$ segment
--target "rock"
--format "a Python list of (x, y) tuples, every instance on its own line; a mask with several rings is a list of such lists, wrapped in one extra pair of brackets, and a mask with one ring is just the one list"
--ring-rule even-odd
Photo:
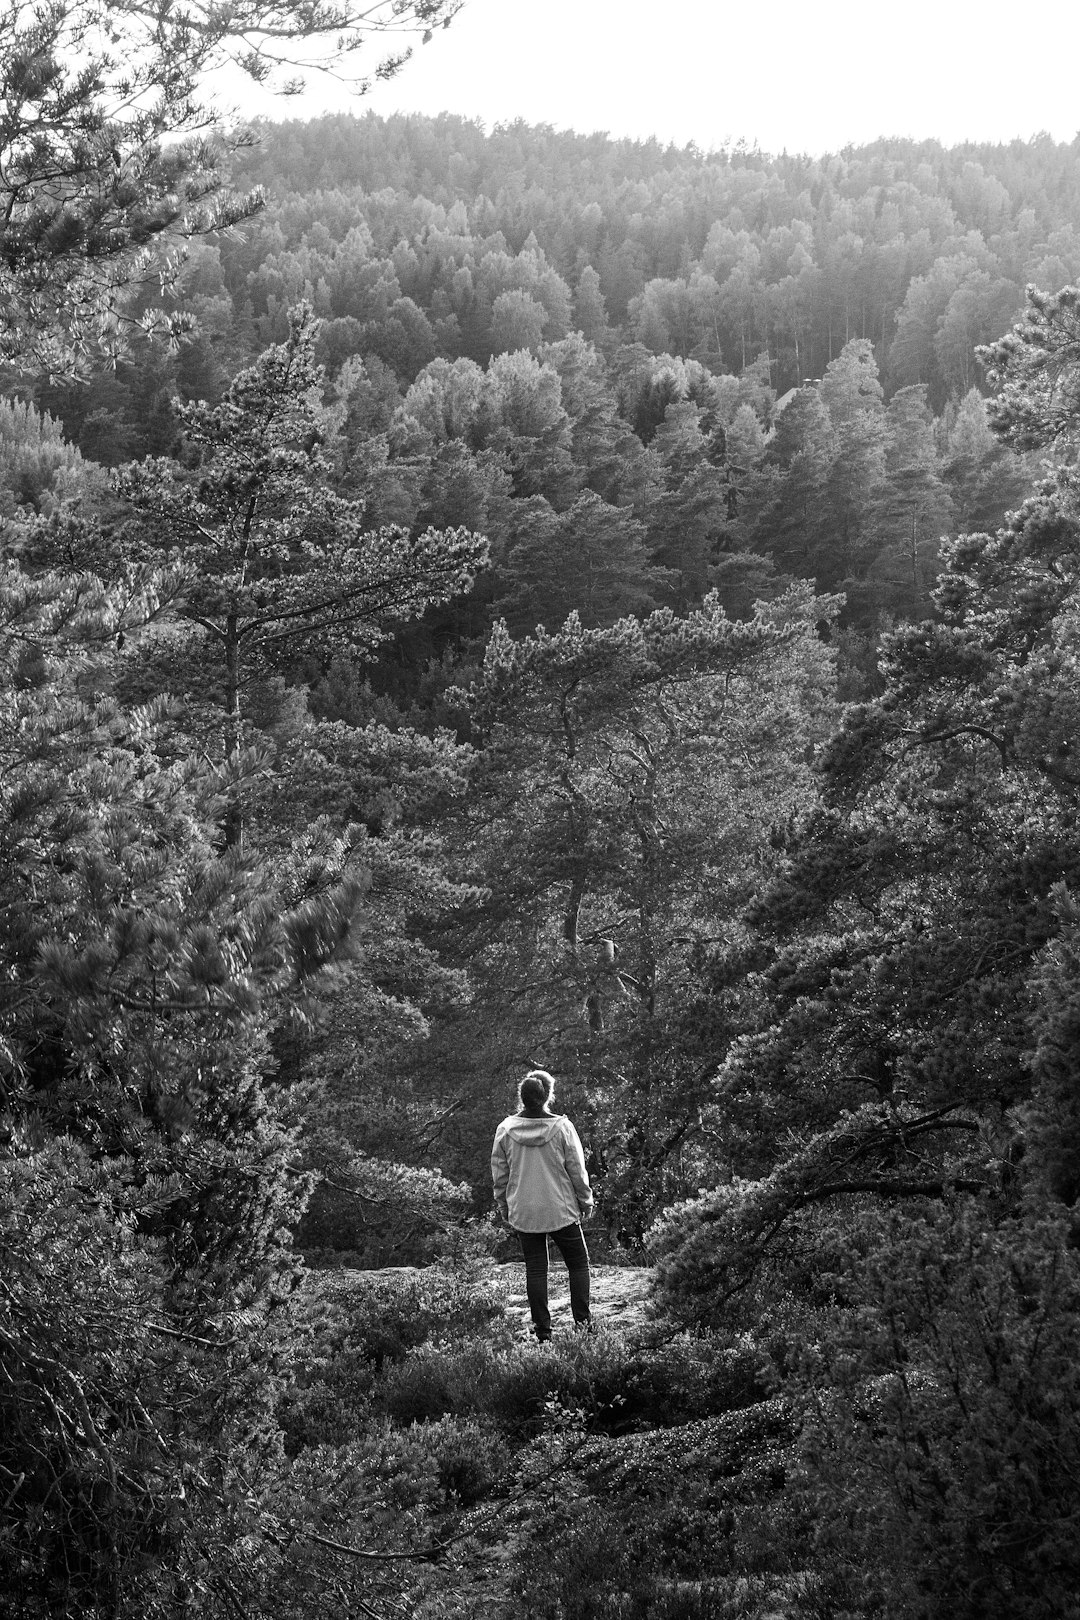
[[(616, 1328), (622, 1331), (645, 1327), (651, 1320), (648, 1304), (652, 1275), (650, 1268), (612, 1265), (592, 1265), (592, 1314), (599, 1328)], [(509, 1314), (520, 1318), (526, 1327), (531, 1323), (525, 1285), (525, 1267), (521, 1261), (499, 1265), (493, 1269), (499, 1287), (505, 1290), (504, 1303)], [(549, 1303), (554, 1331), (572, 1329), (567, 1273), (560, 1260), (552, 1259), (549, 1270)]]

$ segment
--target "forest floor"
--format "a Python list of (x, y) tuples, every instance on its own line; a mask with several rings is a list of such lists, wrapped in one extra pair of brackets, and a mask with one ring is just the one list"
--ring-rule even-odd
[(455, 1267), (341, 1268), (313, 1277), (312, 1298), (334, 1306), (325, 1319), (338, 1327), (325, 1362), (316, 1364), (309, 1404), (316, 1433), (321, 1414), (331, 1414), (332, 1444), (340, 1444), (342, 1402), (347, 1410), (355, 1347), (369, 1338), (381, 1356), (370, 1397), (375, 1441), (390, 1447), (379, 1466), (393, 1470), (405, 1457), (445, 1475), (445, 1500), (433, 1499), (427, 1535), (446, 1550), (438, 1563), (409, 1570), (408, 1601), (417, 1620), (506, 1620), (515, 1615), (591, 1620), (654, 1616), (669, 1620), (794, 1620), (803, 1573), (784, 1547), (774, 1548), (762, 1528), (788, 1477), (792, 1436), (789, 1406), (762, 1384), (758, 1363), (740, 1339), (690, 1335), (658, 1313), (650, 1300), (651, 1268), (598, 1261), (591, 1264), (594, 1335), (573, 1333), (567, 1272), (556, 1256), (548, 1266), (553, 1343), (540, 1348), (532, 1335), (523, 1261), (510, 1252)]

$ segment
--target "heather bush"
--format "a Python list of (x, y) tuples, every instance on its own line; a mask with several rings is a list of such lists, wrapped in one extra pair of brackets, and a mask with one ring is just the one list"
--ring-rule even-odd
[(485, 1413), (510, 1433), (523, 1437), (543, 1429), (548, 1403), (555, 1401), (578, 1414), (583, 1425), (593, 1431), (613, 1433), (637, 1428), (663, 1426), (746, 1407), (766, 1398), (772, 1374), (766, 1358), (747, 1341), (726, 1346), (717, 1334), (696, 1338), (684, 1333), (658, 1344), (603, 1333), (539, 1346), (489, 1338), (448, 1343), (435, 1340), (418, 1347), (383, 1372), (372, 1395), (373, 1407), (399, 1424), (427, 1421), (451, 1413)]
[(511, 1461), (510, 1447), (491, 1422), (478, 1419), (447, 1416), (411, 1430), (411, 1437), (434, 1461), (441, 1490), (446, 1503), (467, 1507), (482, 1499), (506, 1477)]
[[(645, 1341), (630, 1350), (620, 1366), (613, 1361), (597, 1369), (597, 1382), (601, 1399), (610, 1402), (621, 1398), (621, 1414), (625, 1424), (669, 1425), (742, 1408), (766, 1399), (775, 1380), (768, 1356), (746, 1336), (732, 1344), (719, 1334), (708, 1332), (695, 1336), (685, 1332), (654, 1347)], [(612, 1374), (618, 1379), (617, 1387), (612, 1385)]]
[(589, 1382), (568, 1354), (554, 1354), (531, 1344), (500, 1344), (478, 1339), (453, 1346), (432, 1343), (420, 1347), (384, 1373), (374, 1394), (373, 1406), (398, 1424), (421, 1422), (451, 1414), (482, 1414), (495, 1419), (509, 1434), (522, 1438), (543, 1428), (545, 1404), (556, 1397), (565, 1400), (583, 1397)]
[(670, 1518), (662, 1501), (647, 1503), (590, 1499), (575, 1501), (551, 1533), (539, 1531), (521, 1563), (514, 1587), (519, 1610), (536, 1620), (767, 1620), (785, 1612), (796, 1583), (788, 1576), (734, 1574), (722, 1568), (729, 1539), (710, 1510), (700, 1510), (693, 1545), (672, 1542)]
[[(468, 1268), (432, 1267), (420, 1272), (349, 1273), (310, 1273), (296, 1308), (297, 1328), (306, 1350), (299, 1373), (279, 1412), (287, 1448), (292, 1455), (309, 1446), (344, 1444), (360, 1435), (381, 1370), (393, 1366), (435, 1336), (446, 1344), (476, 1332), (488, 1322), (497, 1327), (503, 1309), (492, 1286)], [(436, 1417), (452, 1408), (428, 1403), (398, 1421)], [(380, 1411), (388, 1411), (386, 1400), (379, 1400)]]

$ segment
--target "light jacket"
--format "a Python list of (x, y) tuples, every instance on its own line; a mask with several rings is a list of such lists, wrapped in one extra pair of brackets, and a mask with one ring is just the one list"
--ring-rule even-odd
[(496, 1132), (490, 1159), (496, 1207), (515, 1230), (527, 1232), (551, 1232), (577, 1222), (592, 1213), (593, 1201), (582, 1146), (573, 1123), (563, 1115), (531, 1116), (516, 1113), (503, 1120)]

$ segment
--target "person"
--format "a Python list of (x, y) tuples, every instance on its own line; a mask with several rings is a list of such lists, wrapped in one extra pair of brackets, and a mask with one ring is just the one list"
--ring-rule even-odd
[(525, 1263), (527, 1296), (536, 1337), (541, 1343), (551, 1339), (551, 1320), (548, 1302), (548, 1237), (552, 1238), (567, 1266), (572, 1314), (576, 1330), (591, 1331), (589, 1255), (580, 1223), (591, 1215), (594, 1202), (580, 1139), (570, 1118), (551, 1112), (555, 1081), (545, 1070), (532, 1069), (519, 1084), (517, 1112), (502, 1120), (496, 1131), (490, 1160), (496, 1208), (519, 1237)]

